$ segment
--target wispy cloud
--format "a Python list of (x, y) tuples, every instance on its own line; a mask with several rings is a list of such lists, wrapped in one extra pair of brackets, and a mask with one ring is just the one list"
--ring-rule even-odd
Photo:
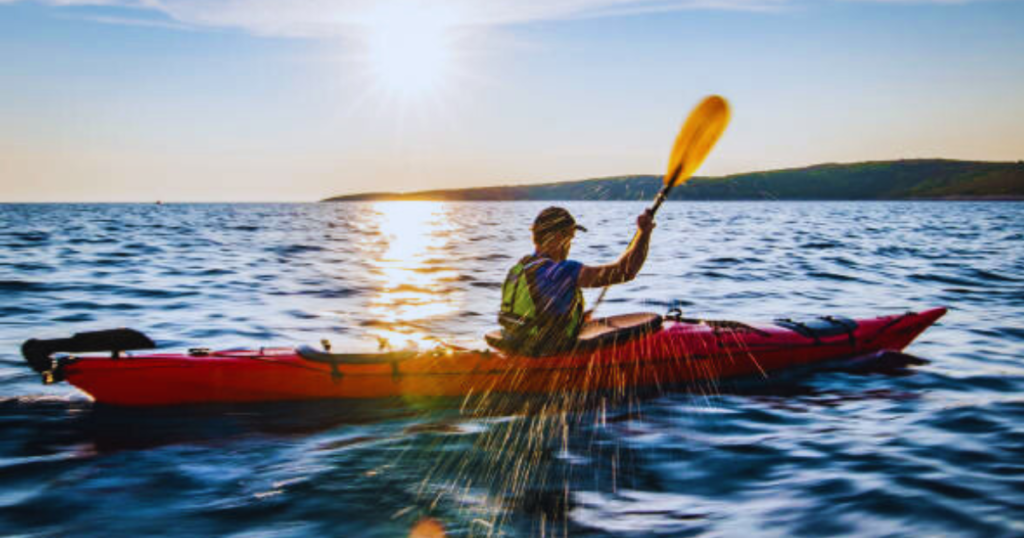
[(195, 26), (177, 22), (170, 20), (162, 20), (131, 17), (114, 16), (92, 15), (81, 17), (81, 19), (94, 22), (105, 24), (129, 26), (137, 26), (163, 28), (188, 31), (195, 30)]
[[(0, 0), (0, 4), (29, 1), (56, 7), (94, 7), (121, 8), (138, 13), (143, 11), (160, 15), (163, 21), (149, 17), (101, 16), (87, 16), (89, 20), (106, 23), (185, 28), (209, 27), (238, 29), (261, 35), (303, 37), (323, 37), (344, 34), (352, 28), (368, 24), (383, 13), (411, 12), (453, 26), (494, 26), (539, 21), (622, 16), (688, 10), (774, 11), (799, 5), (806, 0), (433, 0)], [(986, 0), (839, 0), (850, 2), (881, 3), (960, 4)]]
[(496, 26), (538, 21), (617, 16), (685, 10), (773, 10), (785, 7), (794, 0), (466, 0), (429, 1), (423, 0), (0, 0), (0, 4), (27, 1), (58, 7), (102, 7), (158, 13), (167, 19), (162, 22), (147, 18), (115, 16), (88, 16), (90, 20), (115, 24), (134, 24), (151, 26), (235, 28), (261, 35), (307, 37), (318, 37), (344, 34), (349, 28), (366, 24), (382, 14), (407, 11), (446, 21), (450, 26)]

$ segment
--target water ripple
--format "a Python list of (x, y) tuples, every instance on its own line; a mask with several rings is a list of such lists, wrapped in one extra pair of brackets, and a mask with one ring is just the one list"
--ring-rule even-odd
[[(82, 394), (62, 385), (43, 386), (21, 362), (18, 348), (25, 339), (121, 326), (141, 328), (166, 347), (238, 348), (298, 344), (329, 338), (337, 349), (374, 350), (382, 337), (395, 345), (427, 335), (475, 343), (494, 323), (501, 282), (513, 261), (530, 252), (529, 224), (545, 203), (339, 204), (0, 205), (0, 488), (0, 535), (406, 536), (417, 521), (434, 517), (454, 536), (554, 536), (917, 535), (1008, 536), (1024, 534), (1024, 365), (1024, 248), (1024, 203), (742, 203), (668, 203), (662, 211), (647, 265), (636, 282), (613, 288), (600, 311), (606, 314), (680, 307), (693, 316), (760, 320), (809, 314), (875, 315), (946, 304), (950, 314), (887, 367), (855, 368), (747, 387), (712, 386), (690, 393), (635, 397), (622, 406), (599, 403), (570, 415), (520, 404), (530, 412), (489, 414), (464, 408), (461, 401), (379, 401), (132, 411), (92, 406)], [(631, 238), (631, 224), (642, 203), (565, 203), (590, 232), (578, 236), (572, 256), (590, 264), (612, 261)]]

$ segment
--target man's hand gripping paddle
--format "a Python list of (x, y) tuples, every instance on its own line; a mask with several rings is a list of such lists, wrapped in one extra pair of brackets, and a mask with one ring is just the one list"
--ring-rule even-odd
[[(649, 209), (652, 218), (675, 186), (682, 184), (689, 180), (706, 158), (728, 125), (730, 117), (730, 109), (727, 101), (720, 96), (712, 95), (703, 99), (692, 111), (678, 134), (671, 152), (668, 167), (663, 186)], [(603, 300), (609, 288), (605, 287), (600, 293), (588, 315), (592, 315)], [(639, 230), (631, 242), (630, 247), (639, 239)]]

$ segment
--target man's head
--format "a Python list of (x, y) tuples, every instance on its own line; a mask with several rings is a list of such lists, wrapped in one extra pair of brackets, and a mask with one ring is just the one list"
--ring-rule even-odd
[(541, 211), (536, 218), (532, 227), (533, 240), (538, 249), (557, 255), (561, 258), (567, 257), (571, 243), (576, 230), (587, 231), (584, 227), (578, 225), (570, 213), (564, 208), (552, 206)]

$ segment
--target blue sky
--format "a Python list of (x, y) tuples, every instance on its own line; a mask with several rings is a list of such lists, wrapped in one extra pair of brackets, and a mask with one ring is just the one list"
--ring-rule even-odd
[(311, 200), (338, 193), (523, 183), (638, 173), (660, 173), (676, 130), (691, 107), (704, 95), (718, 92), (733, 102), (733, 123), (700, 173), (713, 175), (832, 162), (928, 157), (992, 160), (1024, 160), (1024, 1), (747, 0), (655, 1), (605, 0), (492, 1), (320, 0), (108, 0), (104, 2), (0, 0), (0, 201)]

